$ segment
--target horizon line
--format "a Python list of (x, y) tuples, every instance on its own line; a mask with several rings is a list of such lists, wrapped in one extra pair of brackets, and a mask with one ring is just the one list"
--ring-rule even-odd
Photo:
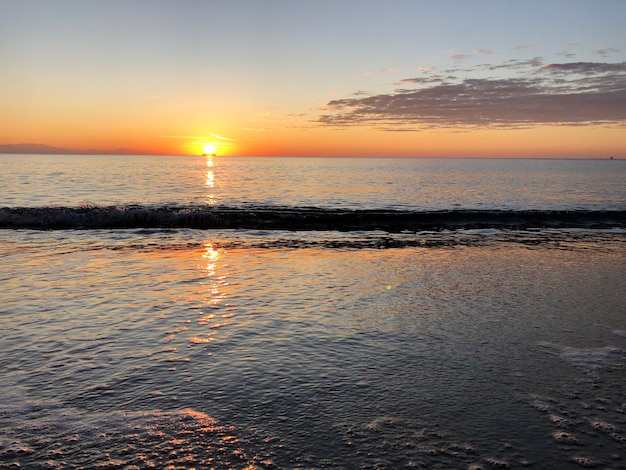
[[(593, 160), (617, 160), (626, 159), (626, 155), (620, 155), (610, 154), (601, 156), (533, 155), (496, 156), (480, 155), (428, 155), (366, 154), (362, 155), (354, 154), (343, 155), (321, 154), (295, 154), (231, 155), (223, 155), (217, 154), (210, 156), (218, 157), (265, 158), (400, 158), (461, 159), (545, 159), (582, 160), (586, 159)], [(112, 149), (79, 149), (53, 146), (46, 144), (21, 143), (17, 144), (0, 144), (0, 155), (63, 155), (67, 156), (74, 155), (97, 156), (161, 156), (184, 157), (208, 157), (204, 154), (148, 152), (130, 148), (120, 147)]]

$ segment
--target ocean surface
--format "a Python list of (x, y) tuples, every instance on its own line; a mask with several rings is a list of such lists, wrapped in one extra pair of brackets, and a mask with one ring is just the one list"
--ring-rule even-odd
[(626, 160), (289, 158), (0, 155), (0, 468), (55, 469), (233, 468), (282, 469), (359, 469), (626, 468)]

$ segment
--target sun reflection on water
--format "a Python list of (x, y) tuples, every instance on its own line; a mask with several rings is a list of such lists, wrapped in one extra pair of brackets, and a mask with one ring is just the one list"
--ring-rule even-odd
[(209, 192), (208, 192), (206, 197), (209, 204), (213, 205), (215, 202), (215, 196), (212, 191), (214, 190), (215, 184), (214, 163), (213, 158), (210, 154), (206, 156), (206, 161), (208, 169), (207, 168), (205, 184)]
[(227, 310), (224, 314), (220, 315), (216, 312), (226, 306), (223, 302), (225, 295), (221, 288), (227, 284), (224, 276), (218, 275), (218, 263), (222, 253), (210, 242), (204, 242), (202, 250), (202, 255), (203, 262), (202, 267), (205, 277), (208, 281), (203, 295), (204, 299), (203, 303), (205, 307), (200, 310), (200, 318), (197, 319), (197, 325), (204, 327), (208, 327), (209, 331), (202, 335), (198, 335), (190, 338), (190, 342), (197, 344), (207, 344), (213, 341), (216, 330), (231, 324), (229, 319), (235, 315)]

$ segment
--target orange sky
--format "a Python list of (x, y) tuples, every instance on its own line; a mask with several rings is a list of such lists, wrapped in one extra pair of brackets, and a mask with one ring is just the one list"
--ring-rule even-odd
[(143, 153), (201, 155), (209, 142), (219, 155), (389, 156), (499, 157), (626, 157), (626, 38), (622, 32), (626, 11), (619, 3), (601, 0), (598, 8), (583, 0), (573, 0), (566, 6), (531, 0), (514, 6), (486, 0), (473, 3), (453, 1), (448, 9), (435, 2), (399, 2), (385, 6), (373, 1), (320, 2), (269, 3), (262, 8), (255, 2), (240, 0), (231, 3), (163, 2), (86, 2), (26, 0), (8, 4), (0, 20), (3, 49), (3, 72), (0, 76), (0, 145), (30, 143), (73, 149), (112, 151), (120, 148)]

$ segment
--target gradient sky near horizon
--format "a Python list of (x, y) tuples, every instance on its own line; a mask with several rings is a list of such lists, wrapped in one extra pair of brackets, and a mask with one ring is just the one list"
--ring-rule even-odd
[(79, 149), (131, 148), (144, 153), (197, 154), (212, 148), (221, 155), (417, 156), (495, 157), (626, 157), (626, 3), (622, 0), (513, 1), (499, 0), (313, 0), (239, 0), (221, 1), (179, 0), (0, 0), (0, 144), (32, 143)]

